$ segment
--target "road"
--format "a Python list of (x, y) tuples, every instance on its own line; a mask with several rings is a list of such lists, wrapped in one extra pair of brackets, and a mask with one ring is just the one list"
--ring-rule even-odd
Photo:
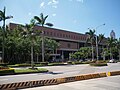
[(114, 76), (101, 78), (86, 80), (73, 82), (67, 83), (56, 85), (49, 86), (37, 87), (32, 88), (22, 89), (23, 90), (120, 90), (120, 75), (118, 76)]
[(118, 63), (109, 63), (108, 66), (100, 67), (94, 67), (90, 66), (87, 64), (78, 65), (74, 65), (58, 66), (50, 66), (42, 67), (40, 68), (45, 68), (49, 70), (50, 71), (52, 72), (46, 73), (40, 73), (28, 74), (14, 75), (0, 76), (0, 84), (5, 84), (10, 83), (21, 82), (26, 81), (39, 80), (48, 79), (61, 77), (65, 77), (78, 75), (85, 74), (93, 73), (102, 72), (115, 71), (120, 70), (120, 62)]

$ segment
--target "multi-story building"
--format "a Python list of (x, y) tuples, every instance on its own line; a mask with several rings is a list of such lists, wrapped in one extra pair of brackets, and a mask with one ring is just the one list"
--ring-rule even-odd
[[(63, 59), (67, 59), (69, 58), (69, 54), (74, 52), (81, 48), (82, 47), (84, 47), (86, 43), (86, 41), (88, 37), (88, 35), (74, 32), (64, 30), (52, 28), (37, 26), (35, 26), (35, 29), (38, 30), (43, 30), (44, 32), (44, 36), (55, 40), (60, 44), (59, 48), (57, 48), (57, 50), (56, 54), (59, 54), (62, 58)], [(18, 24), (10, 23), (9, 26), (11, 29), (15, 28)], [(104, 44), (105, 41), (103, 42), (98, 46), (105, 46), (105, 42)], [(88, 44), (89, 46), (91, 45), (89, 44)]]

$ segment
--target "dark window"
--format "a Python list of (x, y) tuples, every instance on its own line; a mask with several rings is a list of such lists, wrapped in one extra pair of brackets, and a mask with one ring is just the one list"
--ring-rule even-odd
[(68, 46), (68, 47), (69, 49), (71, 45), (70, 44), (69, 42), (67, 46)]
[(65, 34), (63, 34), (63, 37), (65, 37)]
[(62, 37), (62, 34), (60, 32), (60, 37)]
[(54, 33), (54, 36), (56, 36), (56, 33)]
[(49, 35), (49, 32), (47, 32), (47, 35)]

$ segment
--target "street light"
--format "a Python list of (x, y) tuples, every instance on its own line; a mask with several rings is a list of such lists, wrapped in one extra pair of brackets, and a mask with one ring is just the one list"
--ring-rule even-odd
[(98, 52), (98, 44), (97, 33), (97, 29), (100, 27), (106, 25), (104, 24), (106, 23), (102, 24), (98, 26), (95, 28), (96, 32), (96, 47), (97, 57), (97, 61), (99, 59)]
[(3, 37), (2, 50), (2, 60), (4, 60), (4, 46), (5, 40), (4, 42), (5, 36), (5, 20), (8, 19), (13, 18), (13, 16), (5, 16), (5, 8), (6, 10), (5, 6), (3, 12), (1, 10), (0, 15), (1, 13), (0, 17), (0, 21), (3, 21)]

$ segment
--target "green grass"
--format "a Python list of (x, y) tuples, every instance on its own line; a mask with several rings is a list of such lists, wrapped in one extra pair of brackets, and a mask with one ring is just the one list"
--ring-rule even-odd
[(0, 70), (0, 75), (9, 75), (22, 74), (35, 73), (39, 73), (48, 72), (48, 70), (44, 68), (35, 68), (34, 70), (32, 69), (14, 69), (10, 68), (8, 69)]
[(34, 70), (32, 69), (16, 69), (14, 70), (16, 74), (21, 73), (33, 73), (37, 72), (35, 73), (42, 72), (47, 72), (48, 70), (44, 68), (39, 68), (35, 69)]

